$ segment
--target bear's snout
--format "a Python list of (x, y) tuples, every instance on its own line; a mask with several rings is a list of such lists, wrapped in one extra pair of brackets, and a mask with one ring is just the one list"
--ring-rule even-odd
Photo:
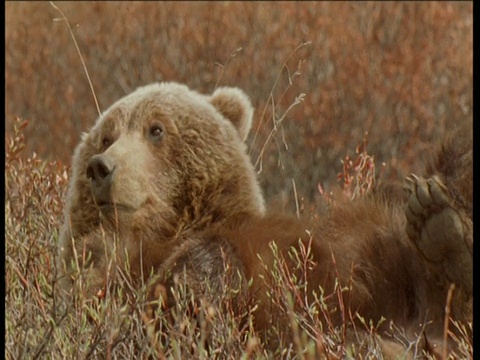
[(90, 179), (92, 193), (98, 206), (111, 202), (110, 193), (113, 175), (115, 169), (115, 165), (111, 158), (103, 154), (99, 154), (91, 157), (87, 165), (86, 174), (87, 178)]

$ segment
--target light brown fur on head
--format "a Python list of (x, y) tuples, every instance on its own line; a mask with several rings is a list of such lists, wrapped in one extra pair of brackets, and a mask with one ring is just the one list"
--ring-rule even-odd
[[(98, 120), (95, 125), (82, 139), (74, 154), (71, 181), (67, 199), (66, 219), (61, 238), (62, 260), (68, 263), (73, 256), (73, 240), (80, 251), (85, 244), (82, 239), (101, 238), (97, 233), (101, 227), (108, 234), (114, 232), (120, 234), (121, 247), (131, 249), (130, 257), (139, 258), (139, 243), (143, 246), (144, 259), (147, 267), (158, 266), (169, 254), (169, 250), (176, 246), (176, 240), (181, 233), (198, 231), (246, 216), (261, 216), (264, 212), (264, 201), (250, 162), (247, 157), (243, 141), (251, 125), (252, 109), (248, 99), (240, 90), (231, 88), (220, 88), (211, 96), (201, 95), (180, 84), (162, 83), (141, 88), (112, 105)], [(106, 190), (102, 185), (92, 189), (92, 179), (105, 165), (112, 166), (113, 179)], [(158, 131), (158, 138), (153, 135), (150, 131)], [(87, 249), (98, 244), (87, 244)], [(95, 155), (98, 161), (92, 165)]]

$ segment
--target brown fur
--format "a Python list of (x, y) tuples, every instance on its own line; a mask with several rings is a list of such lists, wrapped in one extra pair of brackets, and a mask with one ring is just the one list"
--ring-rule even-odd
[[(199, 274), (195, 268), (199, 257), (192, 258), (187, 254), (197, 254), (204, 247), (210, 247), (212, 237), (223, 239), (223, 251), (227, 253), (229, 259), (240, 259), (245, 278), (253, 280), (250, 291), (260, 305), (255, 314), (255, 324), (258, 331), (265, 331), (278, 321), (288, 329), (288, 319), (282, 319), (267, 298), (266, 293), (271, 286), (265, 266), (269, 269), (273, 269), (274, 257), (268, 243), (273, 241), (292, 268), (287, 252), (292, 247), (298, 247), (299, 238), (307, 246), (311, 245), (313, 268), (308, 274), (309, 291), (323, 287), (324, 294), (335, 294), (335, 280), (339, 280), (342, 287), (351, 286), (351, 291), (343, 293), (343, 301), (353, 315), (356, 311), (365, 318), (378, 322), (382, 316), (402, 327), (420, 326), (426, 320), (434, 319), (443, 327), (444, 301), (446, 294), (443, 288), (429, 287), (435, 275), (429, 273), (418, 253), (406, 236), (404, 229), (405, 221), (401, 207), (375, 195), (355, 202), (342, 204), (332, 209), (328, 217), (314, 221), (300, 221), (294, 217), (268, 215), (262, 218), (252, 218), (233, 226), (209, 233), (194, 242), (186, 241), (180, 252), (182, 259), (170, 258), (168, 265), (168, 270), (187, 268), (187, 274)], [(342, 315), (336, 294), (327, 302), (328, 308), (336, 310), (328, 316), (338, 325), (342, 324)], [(209, 260), (203, 266), (211, 268), (223, 269), (223, 259), (217, 256), (217, 262)]]
[[(88, 252), (93, 254), (93, 273), (104, 274), (100, 280), (96, 274), (91, 276), (90, 292), (95, 293), (103, 287), (108, 265), (112, 260), (121, 265), (129, 262), (134, 272), (147, 274), (166, 260), (181, 237), (203, 229), (218, 226), (228, 220), (247, 216), (261, 216), (264, 212), (264, 201), (242, 140), (251, 125), (252, 110), (248, 99), (237, 89), (221, 88), (211, 97), (199, 94), (182, 85), (171, 83), (162, 83), (141, 88), (112, 105), (98, 120), (94, 127), (82, 137), (82, 141), (75, 151), (66, 209), (66, 216), (60, 239), (61, 266), (65, 271), (63, 278), (64, 288), (69, 292), (70, 284), (71, 261), (85, 264)], [(107, 188), (93, 187), (86, 170), (95, 155), (114, 168), (114, 178)], [(148, 133), (152, 126), (162, 126), (164, 133), (160, 140), (153, 139)], [(243, 112), (222, 108), (225, 102), (222, 97), (232, 98)], [(108, 201), (107, 206), (97, 206), (99, 201)], [(222, 112), (233, 117), (224, 118)], [(96, 191), (100, 197), (92, 196)]]
[[(164, 267), (164, 271), (181, 272), (196, 276), (199, 272), (197, 267), (200, 262), (204, 268), (217, 269), (220, 274), (225, 265), (225, 258), (236, 263), (246, 279), (253, 279), (250, 292), (259, 306), (254, 315), (257, 330), (266, 336), (268, 330), (274, 326), (288, 330), (288, 318), (271, 303), (267, 293), (274, 285), (270, 281), (269, 273), (274, 267), (274, 256), (269, 245), (273, 241), (290, 268), (295, 268), (287, 253), (293, 247), (298, 247), (299, 239), (306, 247), (311, 246), (313, 267), (308, 274), (309, 291), (322, 287), (325, 294), (335, 294), (335, 281), (350, 289), (342, 293), (340, 302), (338, 296), (330, 296), (327, 305), (332, 311), (327, 317), (337, 326), (345, 322), (340, 306), (344, 306), (351, 315), (357, 313), (376, 324), (383, 316), (387, 320), (379, 331), (388, 331), (391, 322), (404, 329), (411, 342), (419, 338), (422, 349), (438, 356), (443, 334), (448, 291), (452, 282), (445, 278), (445, 269), (425, 260), (405, 231), (406, 221), (403, 208), (408, 199), (408, 192), (394, 184), (377, 188), (375, 192), (354, 201), (337, 202), (324, 216), (313, 220), (270, 214), (263, 217), (250, 217), (239, 223), (231, 223), (221, 228), (208, 231), (193, 241), (186, 239), (180, 250), (173, 254)], [(463, 139), (456, 137), (447, 140), (436, 155), (436, 162), (443, 165), (427, 174), (445, 177), (454, 172), (458, 179), (449, 184), (450, 189), (468, 189), (468, 193), (457, 193), (463, 200), (458, 203), (471, 202), (468, 194), (472, 185), (471, 163), (451, 161), (447, 168), (441, 158), (446, 154), (451, 157), (453, 151), (459, 159), (471, 158), (471, 146), (458, 146)], [(456, 284), (457, 288), (450, 310), (452, 319), (464, 324), (472, 321), (472, 287), (463, 288), (461, 282)], [(380, 346), (387, 358), (395, 358), (407, 350), (397, 343), (382, 339)], [(189, 284), (204, 284), (207, 280), (217, 289), (221, 288), (223, 278), (217, 275), (211, 277), (189, 278)], [(471, 287), (471, 267), (466, 267), (462, 277)], [(456, 212), (468, 218), (465, 207), (455, 207)], [(217, 251), (217, 258), (198, 255)], [(306, 296), (313, 302), (312, 294), (307, 291)], [(449, 267), (459, 267), (458, 263), (450, 263)], [(471, 227), (465, 230), (472, 236)], [(277, 339), (270, 346), (277, 346)], [(199, 290), (198, 295), (206, 294)], [(438, 232), (446, 230), (439, 227)], [(288, 341), (289, 332), (285, 331)]]
[[(164, 294), (176, 276), (184, 274), (188, 285), (198, 297), (207, 296), (213, 300), (224, 284), (224, 273), (227, 266), (237, 270), (241, 276), (228, 285), (245, 289), (248, 281), (252, 280), (251, 288), (239, 295), (251, 298), (260, 306), (254, 314), (256, 329), (267, 338), (267, 331), (276, 320), (286, 329), (288, 322), (271, 303), (267, 293), (272, 286), (269, 274), (275, 261), (270, 245), (275, 242), (281, 256), (293, 270), (287, 251), (301, 243), (312, 250), (312, 267), (307, 275), (308, 289), (305, 295), (311, 299), (312, 292), (322, 288), (325, 294), (334, 294), (336, 281), (349, 290), (327, 299), (333, 322), (340, 326), (346, 313), (358, 314), (377, 323), (382, 317), (418, 335), (426, 321), (436, 337), (442, 333), (446, 300), (450, 282), (458, 282), (460, 288), (453, 303), (452, 316), (461, 322), (471, 321), (471, 275), (455, 268), (457, 263), (445, 260), (441, 266), (429, 261), (420, 238), (430, 219), (438, 214), (425, 206), (423, 216), (411, 213), (405, 218), (404, 205), (415, 204), (417, 193), (409, 194), (394, 184), (380, 187), (370, 194), (353, 201), (338, 202), (325, 214), (312, 220), (265, 213), (262, 196), (243, 143), (251, 126), (252, 111), (248, 98), (238, 89), (220, 88), (211, 96), (201, 95), (181, 85), (169, 83), (142, 88), (115, 103), (97, 122), (75, 151), (72, 177), (60, 247), (65, 291), (70, 293), (72, 261), (89, 267), (90, 293), (94, 294), (107, 284), (112, 262), (125, 270), (128, 263), (135, 279), (156, 272), (160, 279), (155, 288)], [(448, 219), (461, 219), (467, 240), (466, 250), (459, 250), (468, 267), (468, 253), (473, 245), (471, 210), (471, 145), (461, 146), (453, 138), (447, 141), (425, 175), (438, 177), (449, 203), (439, 210), (447, 209), (456, 215)], [(427, 234), (427, 247), (435, 247), (435, 237)], [(444, 275), (453, 269), (454, 278)], [(102, 177), (113, 174), (107, 183)]]

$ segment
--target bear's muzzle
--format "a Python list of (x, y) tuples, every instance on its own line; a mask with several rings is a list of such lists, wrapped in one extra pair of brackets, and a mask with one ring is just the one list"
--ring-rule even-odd
[(115, 171), (115, 165), (111, 158), (104, 154), (98, 154), (91, 157), (87, 165), (86, 175), (89, 180), (90, 178), (90, 183), (92, 194), (97, 205), (101, 207), (101, 206), (109, 204), (112, 202), (111, 195), (111, 189), (114, 171)]

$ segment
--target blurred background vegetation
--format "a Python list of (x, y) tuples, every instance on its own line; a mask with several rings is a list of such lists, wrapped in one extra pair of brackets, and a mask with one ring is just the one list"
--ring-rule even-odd
[[(300, 199), (312, 200), (319, 195), (317, 183), (328, 189), (337, 184), (337, 175), (342, 169), (341, 159), (348, 153), (353, 154), (367, 131), (368, 147), (377, 164), (386, 163), (384, 177), (401, 178), (411, 172), (421, 171), (421, 159), (426, 149), (459, 124), (472, 123), (473, 2), (54, 2), (64, 12), (71, 24), (89, 72), (102, 111), (118, 98), (145, 84), (157, 81), (179, 81), (202, 92), (211, 93), (216, 86), (239, 86), (250, 96), (256, 110), (253, 130), (248, 141), (267, 198), (286, 207), (294, 205), (294, 189)], [(7, 139), (12, 134), (14, 120), (17, 116), (30, 121), (25, 129), (26, 155), (36, 153), (39, 158), (68, 164), (82, 133), (92, 126), (98, 114), (80, 59), (65, 22), (53, 20), (61, 15), (47, 2), (6, 2), (6, 116), (5, 127)], [(305, 94), (303, 101), (285, 113), (301, 94)]]

